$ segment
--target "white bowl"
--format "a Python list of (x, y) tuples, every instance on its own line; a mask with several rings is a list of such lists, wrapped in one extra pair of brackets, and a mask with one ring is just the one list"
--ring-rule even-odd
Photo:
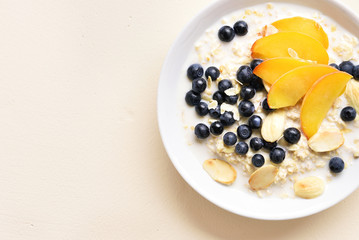
[[(161, 136), (167, 152), (175, 167), (188, 184), (204, 197), (216, 205), (229, 211), (243, 216), (260, 219), (273, 220), (293, 219), (313, 214), (329, 208), (345, 198), (359, 186), (359, 164), (355, 162), (339, 177), (330, 183), (323, 195), (315, 199), (307, 200), (301, 199), (259, 198), (254, 194), (227, 187), (217, 183), (208, 177), (207, 173), (203, 169), (199, 161), (196, 161), (195, 156), (184, 139), (183, 126), (179, 110), (175, 108), (177, 100), (175, 92), (183, 73), (184, 65), (189, 53), (193, 48), (195, 42), (207, 28), (220, 18), (234, 11), (247, 7), (266, 2), (259, 0), (220, 0), (212, 4), (199, 13), (185, 28), (176, 40), (168, 54), (162, 69), (158, 91), (158, 119)], [(284, 2), (302, 5), (318, 10), (333, 19), (344, 28), (354, 34), (359, 33), (359, 21), (354, 13), (337, 1), (329, 0), (291, 0), (287, 1), (270, 1), (274, 2)], [(184, 101), (184, 92), (181, 100)]]

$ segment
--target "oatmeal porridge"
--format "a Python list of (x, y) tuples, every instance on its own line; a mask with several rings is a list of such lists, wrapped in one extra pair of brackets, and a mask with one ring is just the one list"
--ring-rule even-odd
[(235, 183), (241, 179), (240, 183), (249, 191), (262, 196), (275, 195), (281, 197), (291, 197), (314, 198), (325, 193), (326, 186), (340, 174), (345, 174), (345, 170), (359, 155), (359, 121), (355, 114), (359, 109), (359, 68), (359, 50), (358, 39), (320, 12), (301, 6), (279, 3), (267, 3), (234, 12), (220, 19), (203, 33), (196, 43), (185, 65), (183, 83), (180, 88), (182, 117), (188, 143), (193, 148), (200, 148), (207, 153), (200, 159), (206, 172), (215, 180), (230, 187), (238, 187)]

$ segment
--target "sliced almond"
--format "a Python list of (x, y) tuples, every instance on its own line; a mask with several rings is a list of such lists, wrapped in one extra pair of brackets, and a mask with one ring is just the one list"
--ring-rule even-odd
[(312, 177), (307, 177), (297, 181), (294, 184), (294, 189), (295, 195), (302, 198), (309, 199), (315, 198), (319, 196), (323, 193), (325, 188), (325, 184), (323, 180), (322, 179), (317, 177), (311, 176)]
[(335, 129), (329, 129), (322, 131), (319, 132), (314, 135), (308, 140), (308, 144), (311, 149), (316, 152), (326, 152), (334, 150), (338, 148), (344, 144), (344, 137), (342, 132), (338, 129), (333, 128)]
[(266, 118), (264, 118), (263, 123), (261, 130), (261, 134), (264, 139), (268, 142), (274, 142), (278, 140), (282, 135), (284, 130), (286, 118), (286, 114), (285, 111), (281, 110), (277, 110), (273, 112), (268, 114)]
[(249, 182), (250, 187), (254, 190), (259, 190), (264, 189), (268, 187), (273, 183), (278, 172), (278, 168), (272, 165), (268, 165), (260, 168), (251, 174), (251, 175), (248, 182)]
[(231, 87), (233, 88), (230, 88), (224, 91), (224, 93), (228, 96), (233, 96), (238, 94), (237, 89), (236, 87)]
[(218, 102), (215, 100), (211, 100), (208, 105), (208, 109), (214, 109), (218, 106)]
[(359, 111), (359, 82), (353, 79), (349, 81), (346, 86), (345, 95), (349, 103), (349, 104), (353, 106), (358, 113)]
[(222, 160), (216, 159), (208, 159), (203, 163), (203, 167), (208, 174), (216, 181), (220, 183), (228, 185), (232, 184), (235, 180), (237, 175), (236, 170), (228, 163)]

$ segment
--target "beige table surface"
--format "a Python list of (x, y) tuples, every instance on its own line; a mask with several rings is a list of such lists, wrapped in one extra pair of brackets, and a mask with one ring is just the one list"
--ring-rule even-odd
[[(359, 190), (333, 208), (312, 216), (296, 220), (272, 222), (249, 219), (230, 213), (215, 206), (196, 193), (179, 175), (168, 158), (159, 136), (156, 115), (156, 99), (158, 79), (162, 64), (170, 46), (183, 27), (209, 1), (201, 0), (152, 1), (94, 0), (36, 0), (30, 1), (0, 0), (0, 196), (0, 240), (42, 240), (73, 239), (77, 240), (150, 239), (358, 239), (359, 209)], [(359, 4), (354, 0), (344, 0), (355, 10), (359, 13)]]

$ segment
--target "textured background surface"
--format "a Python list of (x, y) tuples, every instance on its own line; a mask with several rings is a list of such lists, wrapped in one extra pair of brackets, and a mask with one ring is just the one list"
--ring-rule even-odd
[[(0, 240), (79, 239), (207, 239), (339, 239), (354, 239), (359, 221), (359, 190), (332, 208), (316, 215), (298, 220), (270, 222), (249, 219), (232, 214), (215, 206), (203, 198), (188, 186), (174, 168), (164, 149), (158, 132), (156, 116), (156, 94), (159, 75), (167, 51), (180, 31), (191, 18), (209, 2), (204, 0), (177, 0), (173, 1), (75, 0), (54, 1), (46, 0), (21, 1), (15, 0), (0, 0), (0, 162)], [(352, 0), (344, 0), (353, 9), (359, 13), (359, 4)]]

